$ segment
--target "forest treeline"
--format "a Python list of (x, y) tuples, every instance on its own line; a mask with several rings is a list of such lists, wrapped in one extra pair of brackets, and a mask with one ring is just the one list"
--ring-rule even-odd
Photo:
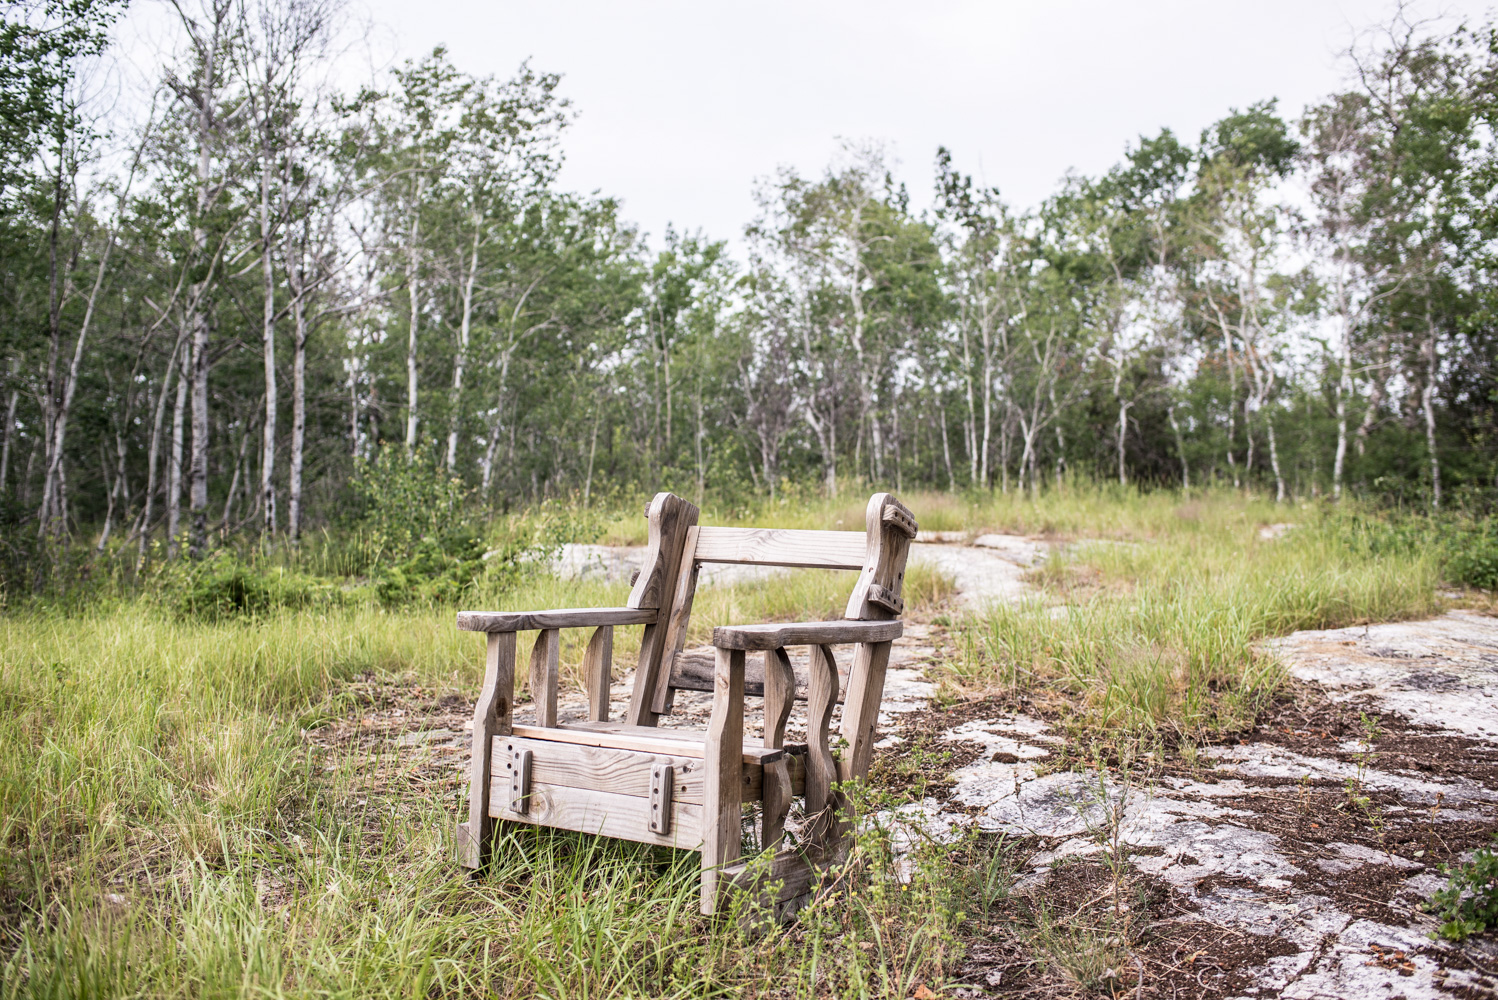
[(1226, 114), (1198, 136), (1142, 136), (1101, 176), (1068, 175), (1040, 206), (1014, 206), (934, 150), (932, 209), (917, 212), (878, 142), (848, 143), (820, 174), (783, 168), (756, 186), (758, 212), (737, 244), (672, 229), (648, 241), (607, 194), (570, 192), (558, 180), (573, 108), (560, 73), (525, 64), (507, 78), (465, 72), (441, 48), (353, 90), (334, 84), (350, 53), (348, 13), (336, 0), (184, 0), (168, 7), (173, 43), (143, 101), (125, 100), (112, 47), (123, 5), (99, 0), (7, 3), (0, 41), (0, 370), (0, 479), (7, 533), (145, 550), (150, 539), (196, 555), (233, 534), (288, 539), (339, 518), (359, 470), (384, 448), (457, 478), (495, 510), (562, 496), (588, 502), (666, 487), (702, 500), (858, 487), (1031, 490), (1070, 476), (1146, 485), (1230, 485), (1279, 497), (1385, 496), (1428, 507), (1481, 504), (1498, 489), (1498, 144), (1498, 52), (1492, 27), (1413, 24), (1403, 8), (1346, 54), (1347, 87), (1297, 114), (1269, 100)]

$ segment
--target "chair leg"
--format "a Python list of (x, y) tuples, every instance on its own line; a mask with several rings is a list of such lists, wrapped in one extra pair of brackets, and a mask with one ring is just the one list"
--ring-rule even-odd
[(460, 863), (469, 868), (478, 869), (487, 862), (492, 840), (493, 821), (489, 814), (492, 744), (494, 736), (508, 736), (511, 732), (517, 633), (488, 633), (485, 678), (474, 712), (470, 767), (469, 820), (458, 827), (458, 851)]
[(850, 747), (840, 769), (842, 780), (866, 778), (871, 762), (875, 728), (877, 724), (892, 642), (858, 643), (850, 671), (848, 695), (845, 701), (841, 733)]
[(704, 822), (702, 856), (701, 908), (703, 914), (713, 914), (717, 908), (719, 868), (739, 858), (741, 845), (744, 668), (746, 656), (742, 650), (716, 649), (713, 708), (704, 748)]

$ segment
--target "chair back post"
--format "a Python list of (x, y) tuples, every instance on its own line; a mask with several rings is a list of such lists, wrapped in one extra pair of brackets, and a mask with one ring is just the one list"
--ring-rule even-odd
[[(878, 493), (871, 497), (866, 510), (867, 558), (859, 579), (850, 597), (845, 618), (863, 620), (890, 620), (903, 612), (903, 581), (910, 543), (919, 529), (913, 514), (890, 493)], [(841, 728), (849, 748), (839, 767), (841, 781), (866, 777), (871, 762), (874, 728), (877, 723), (891, 642), (863, 643), (856, 645)]]
[(655, 693), (665, 658), (667, 632), (688, 529), (696, 525), (700, 513), (697, 507), (684, 499), (669, 492), (657, 493), (646, 509), (648, 540), (644, 563), (626, 605), (632, 608), (655, 609), (660, 612), (655, 623), (645, 626), (627, 719), (630, 724), (652, 726), (656, 724)]
[(855, 620), (886, 620), (898, 617), (904, 609), (902, 594), (904, 571), (910, 543), (917, 533), (917, 524), (912, 513), (890, 493), (876, 493), (870, 499), (866, 509), (866, 533), (867, 555), (858, 582), (851, 593), (844, 617)]

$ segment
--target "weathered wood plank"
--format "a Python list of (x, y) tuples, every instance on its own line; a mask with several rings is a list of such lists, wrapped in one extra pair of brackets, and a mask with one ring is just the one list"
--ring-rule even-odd
[(658, 494), (647, 511), (650, 532), (645, 565), (626, 604), (632, 607), (657, 607), (661, 611), (656, 624), (645, 627), (626, 720), (633, 725), (654, 726), (660, 714), (655, 709), (657, 687), (665, 684), (667, 677), (662, 665), (668, 651), (666, 644), (666, 628), (677, 589), (677, 579), (683, 569), (682, 555), (690, 528), (696, 525), (699, 509), (681, 498), (668, 493)]
[[(684, 654), (675, 658), (668, 690), (686, 690), (711, 692), (713, 679), (713, 655), (694, 652)], [(746, 659), (745, 696), (760, 697), (765, 694), (765, 681), (764, 664), (760, 658)], [(807, 674), (804, 670), (795, 672), (793, 700), (805, 701), (808, 684)], [(845, 673), (841, 675), (839, 699), (842, 700), (848, 677)]]
[(704, 526), (700, 530), (696, 559), (705, 563), (736, 563), (801, 568), (860, 570), (864, 567), (866, 540), (862, 533), (847, 531), (717, 527)]
[(648, 534), (643, 566), (626, 603), (631, 608), (670, 609), (665, 604), (672, 595), (676, 568), (684, 541), (686, 528), (696, 524), (699, 510), (688, 501), (667, 491), (655, 495), (647, 509)]
[[(550, 740), (512, 736), (494, 738), (491, 750), (499, 772), (516, 751), (530, 750), (532, 779), (554, 785), (590, 789), (647, 798), (650, 792), (650, 769), (658, 764), (674, 767), (675, 778), (673, 795), (677, 801), (700, 804), (704, 801), (704, 765), (701, 757), (565, 743)], [(746, 758), (743, 770), (742, 801), (760, 800), (764, 768), (757, 758)]]
[(902, 594), (903, 580), (910, 542), (916, 529), (915, 519), (908, 509), (889, 493), (875, 493), (866, 507), (866, 537), (867, 551), (859, 578), (852, 591), (844, 615), (845, 619), (872, 620), (893, 618), (903, 606)]
[(737, 792), (742, 780), (744, 651), (720, 649), (718, 653), (713, 706), (704, 755), (705, 775), (705, 801), (703, 806), (701, 912), (709, 915), (715, 912), (718, 896), (717, 881), (719, 868), (739, 858), (741, 841), (741, 798)]
[(891, 648), (890, 642), (860, 644), (855, 649), (853, 665), (849, 673), (850, 685), (842, 720), (842, 734), (850, 746), (839, 766), (842, 780), (866, 777), (870, 766), (880, 705)]
[[(513, 726), (512, 733), (517, 737), (575, 745), (601, 747), (699, 759), (704, 757), (706, 736), (702, 731), (661, 729), (617, 723), (571, 722), (554, 728), (520, 725)], [(761, 764), (779, 758), (784, 751), (765, 748), (746, 742), (742, 748), (745, 762)]]
[(473, 729), (470, 756), (470, 798), (468, 823), (460, 832), (458, 842), (461, 864), (476, 869), (485, 863), (491, 842), (492, 824), (489, 807), (492, 769), (489, 747), (494, 736), (509, 735), (512, 723), (516, 637), (514, 632), (489, 633), (487, 640), (485, 677), (473, 714)]
[(796, 898), (812, 890), (820, 881), (825, 871), (799, 850), (783, 850), (776, 852), (767, 865), (761, 857), (725, 866), (721, 873), (722, 891), (736, 890), (751, 893), (759, 905), (768, 906)]
[[(677, 575), (674, 595), (666, 622), (662, 662), (658, 676), (670, 678), (674, 671), (674, 665), (684, 647), (698, 579), (698, 563), (695, 556), (701, 529), (694, 524), (687, 531)], [(652, 711), (657, 716), (669, 712), (670, 684), (657, 681), (652, 682)]]
[(713, 634), (713, 645), (721, 649), (762, 650), (798, 645), (832, 645), (859, 642), (886, 642), (899, 638), (903, 632), (903, 623), (899, 621), (858, 621), (841, 620), (824, 622), (778, 623), (715, 627)]
[(536, 712), (536, 724), (543, 727), (556, 726), (559, 682), (558, 672), (559, 654), (559, 631), (555, 629), (546, 629), (539, 632), (532, 650), (530, 665), (530, 685), (532, 698)]
[(613, 651), (613, 626), (599, 626), (594, 632), (584, 652), (583, 667), (584, 684), (589, 701), (589, 716), (592, 721), (608, 722), (612, 676), (611, 672)]
[(549, 784), (532, 779), (527, 813), (519, 814), (505, 808), (502, 790), (496, 790), (490, 804), (492, 818), (611, 837), (662, 846), (693, 850), (701, 846), (703, 806), (681, 802), (674, 803), (669, 835), (657, 835), (650, 830), (650, 802), (647, 798)]
[(656, 621), (659, 613), (654, 609), (622, 608), (595, 608), (561, 609), (521, 612), (485, 612), (469, 611), (459, 612), (457, 616), (457, 628), (461, 630), (490, 633), (538, 630), (542, 629), (650, 624)]
[(837, 805), (831, 786), (837, 779), (836, 762), (831, 752), (829, 731), (838, 682), (835, 658), (830, 646), (822, 645), (812, 649), (807, 726), (808, 747), (806, 769), (805, 813), (808, 818), (807, 840), (813, 844), (825, 844), (834, 828)]

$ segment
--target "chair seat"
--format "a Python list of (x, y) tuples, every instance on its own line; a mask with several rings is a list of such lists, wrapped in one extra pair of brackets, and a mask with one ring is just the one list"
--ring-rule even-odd
[(872, 643), (892, 641), (903, 635), (903, 622), (896, 620), (839, 620), (822, 622), (776, 623), (715, 627), (713, 634), (713, 646), (723, 649), (750, 650), (769, 650), (798, 645), (832, 645), (852, 643)]

